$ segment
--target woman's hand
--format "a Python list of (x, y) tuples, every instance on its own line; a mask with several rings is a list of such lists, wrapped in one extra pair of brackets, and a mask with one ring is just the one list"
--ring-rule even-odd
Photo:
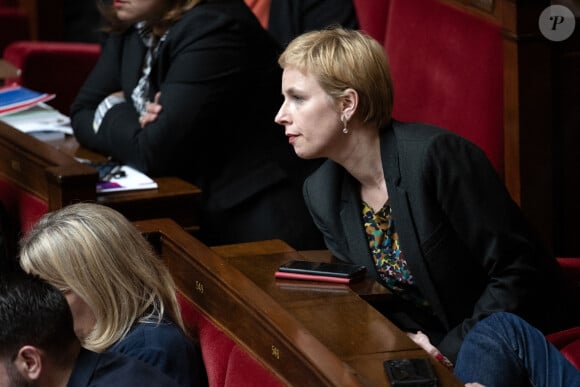
[(155, 95), (153, 102), (147, 102), (146, 107), (146, 112), (139, 118), (139, 122), (142, 128), (149, 123), (153, 122), (157, 119), (159, 114), (162, 110), (162, 105), (159, 104), (160, 92)]
[(453, 370), (453, 364), (434, 346), (430, 342), (429, 337), (420, 331), (416, 333), (407, 332), (407, 335), (418, 345), (423, 349), (431, 356), (437, 360), (450, 370)]

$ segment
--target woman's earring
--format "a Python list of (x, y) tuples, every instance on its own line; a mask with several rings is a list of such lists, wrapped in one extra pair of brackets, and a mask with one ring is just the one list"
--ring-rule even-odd
[(343, 127), (342, 131), (344, 134), (348, 134), (349, 132), (349, 130), (347, 126), (347, 118), (343, 116), (341, 120), (343, 124)]

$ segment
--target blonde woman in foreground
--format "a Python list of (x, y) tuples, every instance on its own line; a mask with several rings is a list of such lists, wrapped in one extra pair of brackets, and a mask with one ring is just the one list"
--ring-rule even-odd
[(185, 333), (176, 297), (174, 283), (170, 273), (140, 233), (123, 215), (112, 209), (98, 204), (80, 203), (46, 214), (21, 241), (20, 264), (24, 271), (37, 275), (61, 290), (69, 303), (73, 315), (75, 332), (85, 348), (98, 352), (109, 351), (121, 353), (141, 360), (158, 368), (175, 379), (183, 386), (201, 385), (204, 373), (200, 355)]

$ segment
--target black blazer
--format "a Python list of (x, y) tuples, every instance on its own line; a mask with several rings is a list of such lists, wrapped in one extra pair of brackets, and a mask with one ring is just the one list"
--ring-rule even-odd
[[(448, 333), (438, 346), (450, 359), (454, 359), (465, 334), (476, 322), (492, 312), (503, 310), (515, 312), (544, 331), (552, 331), (570, 325), (568, 312), (563, 306), (566, 298), (561, 287), (559, 267), (556, 260), (545, 252), (536, 236), (531, 232), (518, 206), (511, 199), (503, 183), (482, 151), (467, 140), (442, 129), (425, 125), (394, 122), (381, 132), (381, 153), (387, 188), (401, 247), (417, 285)], [(307, 205), (329, 248), (336, 257), (346, 261), (366, 265), (370, 276), (377, 277), (362, 222), (362, 208), (358, 183), (340, 165), (327, 160), (304, 184), (304, 194)]]
[[(306, 216), (296, 221), (296, 225), (311, 221), (302, 200), (301, 187), (305, 176), (313, 170), (313, 163), (299, 159), (287, 142), (282, 128), (273, 122), (281, 103), (281, 70), (276, 62), (281, 48), (261, 26), (251, 11), (242, 0), (207, 0), (192, 8), (169, 31), (159, 48), (158, 58), (152, 65), (150, 99), (160, 90), (163, 109), (158, 120), (142, 129), (138, 121), (138, 115), (131, 102), (119, 104), (109, 110), (98, 132), (94, 132), (92, 125), (95, 110), (100, 102), (111, 93), (122, 90), (128, 102), (139, 79), (146, 48), (134, 28), (121, 35), (112, 35), (105, 44), (100, 59), (84, 84), (72, 107), (72, 127), (80, 144), (117, 159), (153, 176), (163, 175), (178, 176), (199, 186), (205, 193), (202, 206), (206, 219), (247, 204), (251, 201), (261, 201), (267, 191), (284, 184), (297, 186), (290, 194), (297, 198), (287, 203), (289, 209), (296, 205)], [(224, 227), (223, 235), (236, 233)], [(226, 239), (214, 242), (230, 242)]]

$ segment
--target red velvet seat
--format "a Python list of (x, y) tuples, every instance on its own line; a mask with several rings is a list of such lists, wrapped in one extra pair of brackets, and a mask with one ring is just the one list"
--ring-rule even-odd
[(191, 335), (199, 338), (199, 343), (208, 378), (209, 387), (220, 386), (233, 386), (280, 387), (285, 385), (277, 377), (253, 358), (242, 348), (237, 344), (222, 330), (215, 324), (204, 316), (194, 304), (180, 293), (178, 293), (178, 300), (180, 304), (182, 316), (187, 329)]
[(502, 40), (501, 27), (436, 1), (414, 0), (390, 0), (390, 5), (384, 43), (391, 67), (395, 93), (393, 117), (403, 121), (420, 121), (444, 127), (470, 140), (482, 148), (500, 175), (503, 176), (503, 83)]

